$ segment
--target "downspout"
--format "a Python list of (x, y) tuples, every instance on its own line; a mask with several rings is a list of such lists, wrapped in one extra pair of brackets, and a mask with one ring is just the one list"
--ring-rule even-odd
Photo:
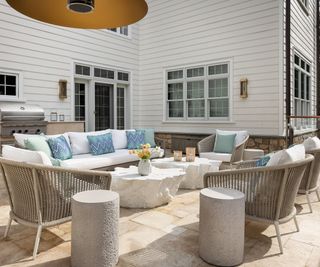
[(285, 40), (286, 46), (285, 44), (286, 53), (285, 51), (286, 59), (286, 96), (285, 100), (286, 104), (286, 128), (287, 144), (288, 146), (292, 144), (293, 142), (293, 137), (292, 130), (290, 130), (290, 120), (289, 116), (291, 115), (291, 4), (290, 0), (286, 0), (286, 13), (285, 34)]
[[(319, 0), (316, 0), (316, 82), (317, 102), (317, 114), (319, 117), (320, 113), (320, 24), (319, 9), (320, 5), (319, 4)], [(320, 125), (318, 122), (317, 125), (318, 131), (320, 126)]]

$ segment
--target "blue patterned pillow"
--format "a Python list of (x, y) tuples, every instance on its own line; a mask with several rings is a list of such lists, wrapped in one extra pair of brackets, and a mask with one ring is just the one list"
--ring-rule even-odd
[(67, 141), (64, 136), (61, 135), (61, 136), (55, 138), (51, 138), (47, 139), (47, 141), (49, 145), (52, 152), (54, 158), (57, 159), (64, 160), (72, 158), (72, 154), (71, 149)]
[(144, 131), (140, 131), (139, 130), (135, 131), (126, 131), (127, 139), (127, 148), (130, 149), (135, 149), (140, 148), (141, 145), (145, 143), (145, 135)]
[(256, 161), (256, 167), (261, 167), (266, 166), (271, 157), (268, 155), (261, 157), (260, 159)]
[(88, 135), (87, 138), (89, 143), (89, 147), (92, 154), (94, 155), (98, 155), (115, 152), (114, 146), (113, 145), (112, 134), (110, 133), (105, 133), (107, 134), (97, 135)]

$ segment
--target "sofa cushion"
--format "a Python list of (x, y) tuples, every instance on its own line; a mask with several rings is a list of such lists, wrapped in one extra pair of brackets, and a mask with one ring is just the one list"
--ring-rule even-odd
[[(120, 149), (126, 149), (127, 147), (127, 139), (126, 130), (116, 130), (112, 129), (111, 130), (112, 135), (113, 143), (115, 150)], [(134, 130), (127, 130), (128, 131), (136, 131)]]
[(143, 128), (139, 129), (135, 129), (138, 131), (144, 131), (145, 137), (145, 143), (146, 143), (150, 144), (151, 147), (155, 147), (156, 146), (155, 139), (155, 132), (153, 128)]
[(273, 154), (268, 162), (266, 166), (275, 166), (287, 164), (297, 161), (305, 159), (305, 149), (303, 145), (301, 144), (299, 144), (287, 149), (281, 150)]
[(24, 142), (26, 138), (38, 136), (40, 135), (32, 134), (26, 134), (14, 133), (13, 135), (15, 139), (16, 145), (21, 148), (26, 148), (25, 146), (25, 142)]
[(64, 160), (72, 158), (72, 154), (71, 149), (67, 141), (63, 135), (60, 136), (55, 138), (51, 138), (47, 139), (47, 141), (50, 147), (54, 158), (62, 160)]
[(91, 154), (95, 155), (99, 155), (108, 153), (112, 153), (115, 152), (112, 140), (112, 134), (110, 133), (104, 133), (106, 134), (98, 135), (88, 135), (87, 138), (89, 142), (89, 145)]
[(138, 149), (143, 144), (145, 144), (145, 135), (144, 131), (128, 131), (126, 132), (127, 138), (127, 148), (130, 149)]
[(230, 162), (231, 160), (232, 154), (226, 153), (207, 152), (204, 152), (200, 153), (200, 158), (206, 158), (212, 160), (219, 160), (225, 162)]
[(213, 152), (220, 153), (227, 153), (231, 154), (233, 152), (235, 145), (235, 140), (236, 134), (216, 134), (214, 148)]
[(236, 134), (235, 141), (235, 146), (237, 146), (243, 142), (247, 137), (249, 135), (247, 131), (232, 131), (218, 130), (217, 128), (216, 133), (217, 134)]
[(70, 143), (73, 155), (84, 154), (90, 153), (90, 149), (89, 144), (87, 137), (88, 135), (92, 136), (97, 135), (101, 135), (106, 133), (110, 133), (110, 130), (108, 129), (107, 130), (88, 132), (68, 132), (68, 136), (70, 140)]
[(40, 151), (33, 151), (19, 148), (7, 145), (3, 145), (2, 148), (2, 156), (7, 159), (22, 162), (33, 163), (42, 164), (50, 166), (52, 166), (52, 164), (49, 158), (44, 152)]
[(25, 139), (24, 138), (25, 148), (27, 149), (35, 151), (40, 151), (44, 152), (47, 156), (52, 157), (52, 153), (50, 148), (44, 136), (36, 135), (38, 136), (29, 137)]
[(320, 139), (317, 137), (310, 137), (305, 140), (304, 140), (303, 144), (305, 148), (306, 152), (308, 152), (316, 149), (320, 149)]
[[(128, 149), (121, 149), (119, 150), (115, 150), (115, 152), (106, 154), (98, 155), (86, 154), (76, 155), (71, 159), (65, 160), (61, 162), (61, 166), (64, 167), (83, 169), (96, 169), (114, 165), (137, 161), (140, 159), (136, 155), (130, 154)], [(163, 154), (163, 149), (159, 149), (156, 153), (152, 149), (152, 158), (162, 156)]]

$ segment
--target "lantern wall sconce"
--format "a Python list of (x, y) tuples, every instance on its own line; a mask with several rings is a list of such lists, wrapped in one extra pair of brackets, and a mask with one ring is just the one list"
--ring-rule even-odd
[(248, 96), (248, 79), (244, 78), (246, 79), (241, 79), (240, 82), (240, 97), (243, 98), (247, 98)]
[(59, 80), (59, 98), (62, 99), (66, 99), (67, 97), (67, 80)]

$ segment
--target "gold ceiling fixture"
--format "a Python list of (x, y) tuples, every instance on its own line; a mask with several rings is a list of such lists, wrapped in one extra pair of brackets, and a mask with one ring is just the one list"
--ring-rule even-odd
[(148, 6), (145, 0), (7, 0), (8, 4), (17, 11), (25, 15), (40, 21), (48, 23), (67, 27), (91, 29), (99, 29), (114, 28), (131, 24), (136, 22), (143, 18), (147, 14)]

